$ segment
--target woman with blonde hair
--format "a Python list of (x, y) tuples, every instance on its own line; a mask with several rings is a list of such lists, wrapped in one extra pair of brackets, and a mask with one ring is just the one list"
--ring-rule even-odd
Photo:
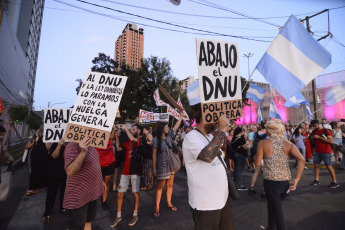
[[(258, 143), (257, 152), (255, 160), (255, 165), (259, 167), (263, 159), (264, 163), (263, 169), (264, 187), (266, 193), (268, 212), (268, 229), (274, 229), (276, 225), (277, 230), (287, 230), (281, 203), (282, 199), (291, 191), (295, 190), (303, 172), (305, 164), (305, 160), (294, 144), (286, 140), (285, 135), (285, 129), (280, 120), (275, 120), (273, 121), (268, 121), (265, 126), (268, 137), (268, 140), (263, 140)], [(289, 157), (290, 153), (298, 162), (298, 166), (296, 178), (292, 179), (289, 164)]]

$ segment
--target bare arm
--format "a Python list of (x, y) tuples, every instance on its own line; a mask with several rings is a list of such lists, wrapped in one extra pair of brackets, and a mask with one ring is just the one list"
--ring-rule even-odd
[(27, 142), (26, 146), (25, 144), (25, 149), (29, 149), (33, 147), (34, 143), (34, 138), (31, 142)]
[(152, 159), (153, 165), (152, 169), (153, 167), (153, 173), (155, 177), (156, 175), (156, 169), (157, 155), (157, 148), (154, 148), (153, 146), (152, 151)]
[(221, 145), (221, 150), (225, 152), (226, 152), (227, 148), (227, 141), (226, 136), (225, 134), (224, 141), (224, 142), (222, 146)]
[(90, 143), (91, 139), (87, 138), (84, 138), (84, 139), (79, 145), (81, 149), (81, 151), (78, 155), (76, 159), (70, 164), (69, 164), (65, 170), (67, 175), (67, 176), (72, 177), (76, 175), (79, 171), (81, 167), (86, 156), (87, 150)]
[(225, 134), (226, 133), (221, 131), (217, 131), (214, 133), (214, 137), (210, 143), (204, 148), (203, 148), (197, 158), (206, 162), (211, 163), (215, 157), (219, 154), (221, 146), (224, 142)]
[(118, 133), (114, 136), (116, 136), (116, 150), (118, 151), (122, 151), (123, 149), (120, 145), (119, 134)]
[(146, 136), (147, 140), (147, 144), (150, 145), (152, 144), (153, 136), (152, 135), (148, 133)]
[(247, 144), (242, 145), (242, 148), (246, 150), (249, 150), (250, 148), (249, 142), (245, 143)]
[(180, 115), (180, 117), (178, 121), (176, 123), (173, 128), (173, 133), (176, 133), (177, 129), (180, 127), (184, 114), (184, 113), (183, 111)]
[(116, 131), (116, 127), (114, 123), (113, 126), (110, 136), (110, 140), (114, 140), (115, 138), (115, 134), (117, 130)]
[(133, 136), (130, 132), (125, 125), (121, 125), (121, 129), (125, 131), (126, 132), (128, 137), (132, 142), (137, 143), (138, 141), (138, 139)]
[(332, 136), (327, 136), (327, 138), (322, 137), (322, 136), (315, 135), (314, 134), (313, 139), (318, 139), (324, 142), (329, 144), (333, 144), (334, 143), (333, 138)]
[(289, 151), (294, 158), (298, 161), (297, 173), (295, 178), (292, 181), (292, 185), (291, 183), (290, 189), (291, 191), (296, 190), (297, 185), (302, 175), (305, 165), (305, 160), (301, 153), (300, 153), (295, 145), (291, 144), (290, 145), (290, 151)]
[(60, 139), (56, 148), (54, 151), (51, 155), (53, 159), (57, 159), (58, 158), (60, 154), (61, 148), (63, 145), (65, 141), (63, 138), (61, 139)]

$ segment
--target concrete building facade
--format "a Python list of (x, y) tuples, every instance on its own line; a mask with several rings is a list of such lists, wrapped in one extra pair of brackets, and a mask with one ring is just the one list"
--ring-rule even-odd
[(45, 0), (0, 0), (1, 4), (0, 44), (0, 96), (3, 101), (13, 104), (20, 104), (28, 106), (31, 110), (33, 103), (34, 91), (38, 56), (44, 6)]
[(185, 92), (188, 86), (192, 84), (192, 83), (196, 81), (193, 76), (189, 76), (183, 80), (180, 81), (180, 90), (183, 92)]
[(119, 63), (119, 69), (123, 63), (128, 65), (132, 69), (137, 69), (141, 67), (141, 59), (143, 58), (144, 50), (144, 28), (138, 28), (136, 24), (131, 24), (129, 22), (123, 30), (122, 33), (118, 38), (115, 43), (115, 56), (114, 60)]

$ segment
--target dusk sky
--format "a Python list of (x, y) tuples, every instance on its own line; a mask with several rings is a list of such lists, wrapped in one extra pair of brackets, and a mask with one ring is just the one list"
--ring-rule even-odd
[[(284, 25), (288, 18), (292, 14), (301, 19), (329, 8), (329, 15), (330, 31), (334, 37), (328, 37), (319, 42), (332, 54), (332, 63), (321, 74), (331, 73), (345, 69), (345, 0), (339, 0), (244, 0), (240, 1), (230, 0), (182, 0), (180, 6), (175, 6), (167, 0), (133, 0), (129, 1), (121, 0), (112, 1), (108, 0), (46, 0), (44, 12), (37, 71), (34, 102), (35, 109), (40, 110), (47, 106), (49, 102), (57, 108), (69, 107), (73, 105), (77, 97), (75, 89), (78, 84), (75, 79), (83, 79), (85, 75), (92, 67), (92, 59), (102, 52), (114, 59), (115, 42), (127, 23), (134, 23), (144, 29), (144, 58), (154, 56), (165, 58), (170, 61), (174, 76), (181, 80), (191, 75), (198, 79), (195, 38), (205, 38), (228, 41), (237, 43), (239, 48), (241, 75), (248, 79), (248, 59), (242, 56), (249, 53), (255, 53), (250, 59), (250, 71), (253, 70), (279, 31), (279, 27)], [(311, 29), (314, 33), (314, 38), (318, 39), (328, 33), (328, 14), (327, 12), (310, 19)], [(254, 71), (253, 81), (266, 82), (260, 72)], [(112, 9), (106, 9), (84, 3), (88, 2)], [(169, 31), (152, 27), (181, 31)], [(207, 6), (211, 2), (218, 5)], [(223, 35), (215, 35), (209, 33), (218, 33)], [(193, 30), (182, 27), (187, 27), (199, 30)], [(182, 26), (177, 27), (166, 23)], [(239, 35), (242, 39), (233, 37)], [(152, 20), (165, 22), (160, 23)]]

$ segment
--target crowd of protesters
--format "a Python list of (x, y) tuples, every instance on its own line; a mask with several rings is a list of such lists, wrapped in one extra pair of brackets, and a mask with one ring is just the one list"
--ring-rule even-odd
[[(250, 196), (255, 194), (254, 186), (260, 173), (263, 173), (263, 185), (261, 196), (268, 199), (268, 229), (287, 229), (281, 205), (282, 194), (288, 195), (289, 190), (295, 190), (304, 169), (308, 169), (307, 164), (313, 159), (315, 178), (311, 185), (320, 186), (320, 165), (323, 161), (331, 176), (331, 182), (328, 187), (333, 189), (339, 187), (332, 164), (332, 157), (341, 170), (345, 169), (344, 161), (345, 145), (345, 121), (327, 123), (326, 119), (322, 119), (321, 123), (317, 120), (312, 120), (309, 124), (303, 122), (297, 126), (286, 124), (282, 125), (280, 120), (270, 121), (248, 126), (230, 124), (226, 117), (220, 117), (218, 124), (204, 124), (200, 112), (195, 113), (196, 127), (182, 126), (182, 116), (170, 130), (168, 123), (159, 122), (154, 129), (150, 126), (114, 124), (106, 149), (90, 147), (90, 139), (86, 138), (80, 143), (67, 143), (62, 139), (56, 143), (42, 143), (42, 127), (37, 131), (31, 141), (24, 147), (31, 150), (28, 156), (30, 163), (29, 185), (27, 196), (35, 195), (42, 188), (47, 188), (46, 204), (42, 222), (49, 223), (57, 194), (59, 190), (59, 209), (61, 213), (66, 213), (68, 221), (68, 229), (91, 229), (91, 223), (96, 217), (97, 198), (103, 209), (109, 209), (107, 199), (109, 191), (117, 192), (117, 213), (110, 227), (115, 227), (122, 219), (121, 212), (126, 191), (131, 189), (134, 200), (134, 208), (132, 217), (128, 225), (133, 226), (138, 220), (140, 193), (155, 189), (155, 204), (153, 204), (153, 217), (160, 218), (160, 203), (164, 186), (166, 184), (166, 207), (173, 212), (179, 211), (172, 201), (174, 174), (169, 167), (169, 150), (179, 156), (187, 177), (190, 204), (196, 229), (233, 229), (234, 227), (225, 171), (221, 164), (216, 163), (219, 152), (231, 171), (237, 187), (238, 191), (249, 191)], [(0, 144), (1, 156), (13, 161), (4, 146), (3, 141), (6, 130), (0, 125)], [(242, 173), (246, 167), (253, 173), (251, 184), (246, 186), (242, 181)], [(292, 180), (289, 165), (290, 157), (296, 158), (297, 177)], [(215, 190), (219, 191), (218, 196), (212, 196)]]

